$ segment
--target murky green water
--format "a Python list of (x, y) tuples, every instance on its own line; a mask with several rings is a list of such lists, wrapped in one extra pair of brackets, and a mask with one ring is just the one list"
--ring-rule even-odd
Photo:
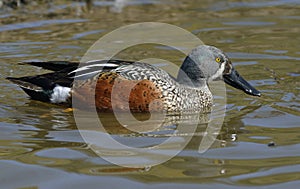
[[(0, 17), (0, 77), (0, 178), (1, 188), (18, 188), (22, 187), (45, 188), (204, 188), (298, 188), (300, 183), (300, 73), (300, 36), (300, 2), (295, 0), (281, 1), (200, 1), (139, 1), (131, 0), (124, 7), (115, 5), (112, 1), (96, 1), (92, 11), (87, 13), (83, 4), (66, 2), (36, 8), (28, 7), (17, 10), (0, 10)], [(182, 152), (167, 162), (156, 166), (144, 168), (125, 168), (114, 165), (100, 158), (85, 144), (78, 131), (72, 113), (64, 111), (63, 107), (32, 101), (16, 86), (3, 79), (8, 76), (21, 76), (42, 73), (46, 71), (34, 67), (17, 65), (18, 62), (29, 60), (79, 60), (93, 43), (105, 34), (121, 26), (144, 21), (159, 21), (177, 25), (195, 34), (206, 44), (214, 45), (228, 53), (237, 69), (252, 84), (264, 94), (261, 98), (248, 96), (230, 87), (227, 88), (227, 109), (223, 126), (215, 144), (205, 153), (199, 154), (197, 150), (206, 124), (197, 126), (196, 134)], [(176, 126), (172, 121), (167, 123), (168, 127), (154, 135), (134, 136), (121, 127), (107, 114), (102, 117), (107, 124), (106, 130), (119, 140), (123, 140), (138, 146), (145, 146), (158, 143), (167, 138)], [(143, 57), (162, 57), (179, 64), (183, 57), (173, 55), (173, 50), (155, 47), (138, 50), (131, 49), (119, 55), (121, 58), (136, 59)], [(276, 146), (268, 146), (269, 142), (274, 142)]]

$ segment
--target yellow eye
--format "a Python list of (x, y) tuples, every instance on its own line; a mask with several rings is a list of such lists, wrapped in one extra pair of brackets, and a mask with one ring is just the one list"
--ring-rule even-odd
[(221, 62), (221, 60), (218, 56), (215, 60), (217, 61), (215, 62), (219, 62), (217, 63)]

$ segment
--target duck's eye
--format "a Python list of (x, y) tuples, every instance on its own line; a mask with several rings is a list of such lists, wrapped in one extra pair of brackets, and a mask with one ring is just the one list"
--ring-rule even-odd
[(218, 57), (214, 60), (216, 60), (216, 62), (220, 63), (221, 61), (222, 60)]

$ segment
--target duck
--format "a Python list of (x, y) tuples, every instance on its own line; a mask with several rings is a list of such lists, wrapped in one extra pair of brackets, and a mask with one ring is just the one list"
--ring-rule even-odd
[(49, 73), (31, 76), (19, 77), (7, 77), (8, 80), (17, 85), (34, 100), (58, 104), (67, 104), (71, 107), (74, 100), (83, 106), (90, 107), (94, 106), (99, 111), (109, 112), (114, 111), (148, 112), (155, 111), (177, 112), (188, 111), (207, 111), (213, 106), (213, 95), (209, 88), (209, 81), (222, 80), (227, 84), (249, 95), (261, 97), (261, 93), (250, 84), (237, 72), (229, 58), (224, 52), (216, 47), (207, 45), (200, 45), (192, 50), (186, 57), (180, 67), (177, 77), (174, 77), (164, 70), (155, 65), (142, 62), (138, 62), (114, 59), (108, 60), (94, 60), (83, 63), (63, 61), (27, 62), (23, 63), (53, 71)]

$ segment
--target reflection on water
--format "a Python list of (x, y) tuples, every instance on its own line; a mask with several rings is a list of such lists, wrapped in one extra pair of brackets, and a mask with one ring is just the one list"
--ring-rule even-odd
[[(279, 0), (258, 2), (236, 1), (176, 1), (139, 1), (131, 0), (116, 13), (112, 11), (115, 1), (95, 1), (91, 11), (78, 13), (78, 7), (85, 4), (62, 1), (39, 8), (28, 6), (16, 11), (0, 10), (0, 67), (0, 147), (1, 187), (6, 188), (31, 187), (50, 188), (81, 188), (85, 187), (94, 188), (109, 186), (110, 188), (133, 187), (150, 188), (152, 183), (157, 188), (247, 188), (251, 187), (260, 188), (299, 188), (299, 180), (300, 156), (299, 152), (300, 136), (299, 118), (300, 114), (299, 55), (299, 2), (294, 0), (284, 1)], [(205, 114), (192, 117), (169, 116), (158, 122), (145, 122), (147, 115), (135, 115), (141, 121), (126, 128), (119, 124), (112, 114), (104, 114), (98, 115), (106, 128), (101, 133), (107, 132), (118, 141), (133, 147), (150, 147), (162, 143), (172, 136), (177, 136), (165, 147), (172, 147), (191, 136), (190, 140), (184, 150), (168, 161), (159, 165), (140, 168), (129, 168), (117, 166), (99, 157), (84, 140), (78, 130), (72, 112), (66, 112), (63, 107), (32, 101), (17, 87), (4, 79), (8, 76), (21, 76), (47, 72), (38, 68), (16, 64), (26, 60), (79, 60), (90, 46), (101, 36), (123, 25), (145, 21), (157, 21), (171, 23), (191, 31), (207, 44), (214, 45), (227, 52), (237, 69), (250, 83), (261, 91), (263, 96), (259, 98), (247, 96), (232, 88), (227, 88), (226, 116), (220, 132), (211, 131), (217, 138), (208, 151), (199, 154), (199, 146), (205, 134), (211, 120)], [(174, 49), (153, 48), (143, 47), (127, 50), (119, 56), (133, 61), (140, 57), (165, 59), (179, 64), (184, 58), (175, 54)], [(177, 133), (176, 129), (181, 122), (186, 126), (196, 122), (197, 126), (195, 132), (185, 132)], [(90, 120), (86, 116), (86, 131), (90, 131)], [(119, 160), (127, 156), (117, 150)], [(107, 153), (111, 152), (102, 150), (109, 146), (102, 143), (101, 150)], [(143, 128), (145, 133), (133, 132)], [(275, 146), (268, 146), (269, 142), (274, 142)], [(125, 114), (121, 119), (128, 121)]]
[[(95, 153), (111, 163), (128, 167), (138, 167), (140, 168), (152, 166), (162, 163), (170, 159), (185, 148), (194, 135), (200, 137), (207, 135), (206, 132), (210, 132), (206, 128), (209, 121), (208, 114), (202, 114), (196, 113), (192, 114), (170, 115), (160, 116), (160, 113), (152, 113), (151, 117), (146, 114), (135, 114), (133, 119), (132, 115), (127, 113), (101, 113), (98, 119), (91, 115), (91, 112), (85, 112), (76, 110), (74, 115), (80, 134), (84, 140)], [(214, 127), (211, 123), (209, 127)], [(213, 134), (209, 134), (212, 139)], [(208, 145), (205, 150), (210, 147)], [(200, 138), (198, 142), (200, 144)]]

